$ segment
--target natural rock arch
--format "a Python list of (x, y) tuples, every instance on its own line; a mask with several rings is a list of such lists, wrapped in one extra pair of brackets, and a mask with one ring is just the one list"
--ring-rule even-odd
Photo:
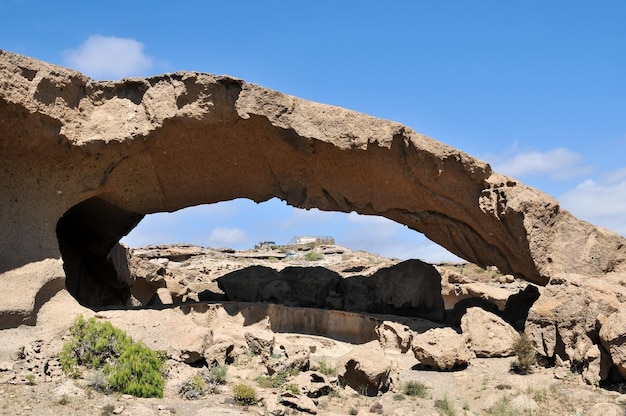
[[(490, 165), (401, 125), (340, 108), (306, 101), (229, 77), (185, 72), (111, 82), (96, 82), (76, 72), (0, 50), (0, 199), (0, 219), (4, 233), (0, 241), (0, 283), (9, 287), (23, 287), (25, 275), (34, 289), (64, 273), (58, 260), (63, 253), (66, 270), (81, 270), (71, 256), (91, 257), (94, 264), (105, 264), (108, 251), (146, 214), (245, 197), (258, 202), (277, 197), (294, 206), (383, 216), (421, 232), (456, 255), (480, 265), (495, 265), (502, 271), (542, 285), (559, 273), (594, 275), (626, 270), (626, 245), (623, 237), (574, 218), (547, 195), (491, 170)], [(1, 308), (19, 319), (33, 307), (31, 301), (10, 301)]]

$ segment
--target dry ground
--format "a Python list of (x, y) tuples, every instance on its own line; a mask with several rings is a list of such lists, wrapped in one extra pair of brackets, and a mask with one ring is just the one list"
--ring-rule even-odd
[[(373, 414), (396, 415), (565, 415), (608, 416), (625, 414), (626, 394), (584, 384), (579, 375), (561, 369), (536, 367), (531, 375), (519, 375), (509, 371), (512, 358), (473, 359), (467, 369), (451, 372), (428, 371), (422, 368), (411, 352), (404, 354), (388, 350), (388, 355), (397, 361), (400, 379), (396, 391), (387, 392), (376, 397), (366, 397), (349, 388), (343, 388), (337, 384), (334, 393), (317, 399), (317, 415), (368, 415)], [(183, 380), (201, 370), (178, 364), (171, 367), (166, 386), (165, 397), (161, 399), (144, 399), (118, 394), (105, 394), (92, 388), (93, 377), (71, 379), (64, 376), (47, 381), (16, 377), (5, 367), (13, 362), (11, 356), (16, 349), (37, 339), (47, 340), (48, 351), (59, 351), (62, 343), (58, 329), (66, 331), (79, 313), (84, 313), (85, 309), (70, 301), (68, 292), (62, 291), (39, 311), (37, 327), (24, 327), (0, 331), (0, 415), (110, 415), (115, 414), (131, 416), (152, 415), (266, 415), (267, 400), (276, 400), (273, 394), (282, 389), (261, 388), (255, 380), (263, 371), (264, 367), (257, 356), (228, 365), (226, 383), (213, 394), (207, 394), (197, 400), (185, 400), (179, 396), (178, 390)], [(311, 356), (312, 363), (324, 360), (331, 362), (351, 349), (353, 345), (333, 340), (310, 336), (319, 347)], [(258, 404), (245, 407), (233, 401), (232, 387), (240, 382), (256, 387), (260, 399)], [(402, 385), (412, 380), (426, 385), (426, 397), (421, 398), (404, 395)], [(464, 276), (472, 270), (478, 280), (490, 280), (497, 276), (490, 272), (465, 266), (449, 266), (455, 270), (461, 267)], [(334, 255), (347, 263), (362, 263), (366, 252)], [(379, 258), (371, 258), (370, 267), (377, 268), (390, 263)], [(295, 410), (286, 408), (284, 414), (300, 414)], [(517, 282), (504, 284), (517, 291)], [(294, 333), (292, 337), (310, 337)], [(601, 402), (613, 408), (600, 407)], [(329, 264), (331, 255), (326, 255)]]
[[(590, 410), (596, 403), (608, 403), (626, 405), (626, 395), (584, 384), (578, 375), (571, 373), (560, 379), (555, 378), (554, 369), (537, 367), (532, 374), (520, 375), (508, 371), (513, 358), (474, 359), (466, 369), (453, 372), (440, 372), (423, 370), (411, 355), (392, 353), (398, 364), (401, 384), (411, 381), (422, 382), (427, 388), (427, 398), (408, 397), (401, 389), (374, 397), (363, 396), (351, 389), (337, 386), (335, 393), (318, 399), (317, 412), (322, 415), (380, 414), (397, 415), (591, 415)], [(263, 398), (270, 400), (270, 394), (281, 389), (261, 388), (255, 380), (262, 372), (259, 360), (252, 357), (248, 360), (228, 366), (227, 381), (216, 394), (207, 394), (199, 400), (184, 400), (177, 394), (182, 377), (172, 373), (163, 399), (144, 399), (118, 394), (104, 394), (91, 387), (93, 376), (78, 379), (61, 378), (50, 382), (35, 382), (32, 386), (25, 382), (0, 384), (0, 415), (106, 415), (110, 414), (131, 415), (267, 415)], [(231, 387), (242, 382), (255, 387), (261, 399), (257, 405), (245, 407), (233, 402)], [(333, 356), (342, 354), (351, 346), (333, 342), (329, 347), (312, 356), (312, 360), (332, 360)], [(296, 410), (286, 409), (286, 414), (299, 414)], [(198, 370), (185, 371), (187, 376)]]

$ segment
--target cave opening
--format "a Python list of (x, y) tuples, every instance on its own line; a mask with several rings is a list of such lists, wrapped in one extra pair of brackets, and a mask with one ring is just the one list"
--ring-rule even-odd
[[(385, 218), (293, 208), (276, 199), (258, 204), (246, 199), (188, 208), (172, 213), (159, 213), (147, 216), (122, 209), (98, 196), (75, 205), (60, 218), (56, 228), (60, 252), (63, 258), (67, 291), (83, 305), (96, 310), (114, 308), (160, 308), (207, 302), (230, 302), (272, 304), (370, 314), (385, 314), (425, 319), (460, 327), (460, 318), (469, 307), (477, 306), (506, 318), (517, 329), (523, 328), (525, 318), (518, 311), (527, 311), (537, 298), (536, 294), (524, 297), (524, 305), (513, 305), (507, 297), (487, 300), (456, 292), (460, 275), (471, 267), (442, 248), (439, 254), (443, 259), (416, 260), (422, 256), (381, 256), (367, 251), (382, 251), (385, 244), (394, 249), (393, 241), (402, 241), (403, 234), (409, 234), (417, 248), (436, 244), (420, 242), (421, 234)], [(338, 244), (317, 244), (289, 245), (287, 236), (299, 234), (331, 235)], [(346, 237), (360, 234), (374, 241), (374, 249), (347, 248)], [(460, 269), (445, 277), (441, 270), (442, 261), (449, 264), (456, 261)], [(154, 228), (167, 228), (155, 241)], [(443, 285), (448, 281), (453, 284), (447, 297)], [(316, 262), (310, 254), (333, 260)], [(171, 230), (181, 232), (180, 238), (172, 238)], [(509, 295), (514, 295), (520, 286), (511, 287)], [(190, 227), (192, 234), (186, 234), (180, 227)], [(200, 224), (208, 222), (208, 228), (203, 230)], [(473, 265), (479, 274), (485, 271)], [(362, 264), (365, 257), (371, 262)], [(358, 261), (350, 262), (353, 255)]]
[(128, 265), (129, 255), (119, 243), (132, 248), (180, 243), (220, 249), (246, 250), (251, 249), (260, 242), (271, 241), (279, 245), (285, 245), (296, 236), (330, 235), (340, 245), (356, 251), (373, 253), (396, 259), (424, 258), (430, 256), (426, 261), (459, 259), (442, 248), (428, 241), (419, 233), (383, 217), (370, 216), (294, 208), (276, 198), (258, 204), (248, 199), (239, 199), (213, 204), (190, 207), (171, 213), (139, 214), (122, 209), (97, 196), (77, 204), (66, 212), (58, 221), (56, 231), (65, 269), (67, 290), (83, 305), (91, 307), (128, 306), (134, 279)]

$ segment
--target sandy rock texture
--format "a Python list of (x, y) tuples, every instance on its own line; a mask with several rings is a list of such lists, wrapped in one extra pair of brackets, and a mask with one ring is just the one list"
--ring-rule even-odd
[(384, 216), (419, 232), (456, 254), (481, 266), (496, 265), (500, 271), (543, 285), (558, 272), (600, 276), (608, 272), (626, 271), (626, 241), (620, 235), (573, 218), (552, 197), (491, 170), (490, 165), (396, 123), (331, 106), (306, 101), (229, 77), (182, 71), (143, 79), (96, 82), (79, 73), (0, 50), (0, 222), (3, 232), (0, 242), (0, 285), (9, 293), (22, 293), (19, 298), (1, 301), (4, 327), (32, 322), (37, 303), (59, 291), (55, 283), (65, 276), (67, 289), (84, 305), (125, 304), (130, 296), (128, 285), (108, 257), (116, 243), (147, 214), (244, 197), (260, 202), (277, 196), (292, 206)]

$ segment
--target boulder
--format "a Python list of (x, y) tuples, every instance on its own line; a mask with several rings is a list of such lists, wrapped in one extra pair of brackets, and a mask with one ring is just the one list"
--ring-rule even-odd
[(347, 385), (363, 395), (370, 396), (375, 396), (380, 392), (384, 392), (388, 391), (397, 385), (399, 376), (396, 362), (385, 355), (383, 350), (376, 344), (372, 343), (368, 343), (356, 347), (349, 352), (338, 359), (337, 364), (337, 374), (339, 381), (342, 385)]
[(318, 372), (312, 371), (302, 371), (293, 378), (292, 382), (298, 385), (302, 393), (310, 398), (315, 399), (329, 394), (334, 390), (333, 386), (327, 376)]
[(601, 315), (598, 320), (600, 325), (600, 329), (599, 336), (603, 347), (609, 353), (613, 363), (623, 378), (626, 378), (626, 307), (621, 305), (620, 309), (608, 316)]
[(373, 304), (367, 311), (377, 313), (389, 313), (399, 315), (417, 317), (434, 321), (442, 321), (444, 316), (444, 304), (441, 292), (441, 277), (438, 271), (431, 265), (418, 260), (407, 260), (396, 265), (378, 270), (372, 277), (375, 283)]
[(452, 328), (445, 327), (443, 328), (434, 328), (414, 336), (412, 344), (412, 349), (416, 359), (423, 365), (437, 370), (448, 371), (468, 364), (473, 355), (468, 346), (467, 336), (458, 333)]
[(299, 306), (323, 308), (328, 306), (327, 299), (334, 291), (336, 294), (339, 284), (342, 279), (339, 274), (326, 268), (317, 266), (318, 267), (287, 267), (281, 270), (280, 274), (283, 276), (293, 292)]
[[(601, 342), (599, 322), (608, 322), (601, 317), (610, 316), (622, 307), (621, 299), (626, 299), (626, 287), (621, 283), (625, 280), (619, 275), (609, 275), (604, 279), (589, 279), (583, 276), (569, 275), (565, 278), (555, 278), (553, 284), (539, 289), (540, 296), (529, 310), (525, 331), (533, 341), (538, 353), (553, 360), (557, 356), (564, 361), (569, 361), (578, 368), (589, 368), (590, 362), (596, 361), (598, 365), (591, 365), (598, 371), (606, 366), (606, 358), (601, 357), (603, 353), (617, 354), (614, 362), (619, 360), (619, 352), (614, 348), (600, 348), (600, 358), (599, 362), (597, 347)], [(586, 378), (590, 380), (594, 378), (604, 380), (608, 373), (605, 369), (593, 376), (587, 371)], [(614, 334), (619, 338), (619, 333), (624, 334), (624, 327), (616, 328)], [(605, 334), (609, 334), (609, 329), (605, 329)]]
[[(399, 124), (336, 107), (306, 101), (226, 76), (187, 72), (177, 72), (146, 78), (96, 82), (80, 73), (0, 50), (0, 199), (0, 222), (3, 232), (0, 242), (0, 285), (10, 293), (22, 293), (18, 300), (3, 298), (0, 310), (15, 325), (33, 321), (33, 301), (50, 276), (65, 275), (68, 291), (85, 306), (125, 305), (131, 295), (108, 258), (109, 252), (147, 213), (172, 212), (187, 207), (244, 197), (260, 202), (277, 197), (296, 207), (384, 216), (421, 233), (461, 257), (481, 266), (496, 265), (500, 271), (541, 285), (560, 272), (594, 275), (626, 271), (626, 238), (576, 219), (550, 196), (494, 171), (488, 164)], [(23, 267), (43, 261), (62, 259), (54, 273), (23, 274)], [(24, 278), (40, 283), (25, 286)]]
[(263, 266), (253, 266), (231, 272), (217, 279), (219, 287), (231, 301), (257, 301), (295, 306), (323, 308), (339, 308), (347, 311), (377, 313), (416, 317), (438, 321), (444, 318), (444, 306), (441, 294), (441, 277), (434, 267), (418, 260), (409, 260), (390, 267), (380, 269), (371, 276), (356, 276), (344, 279), (336, 272), (323, 267), (288, 267), (279, 271)]
[(314, 401), (310, 398), (305, 395), (296, 394), (286, 391), (280, 394), (280, 401), (281, 405), (294, 409), (300, 412), (303, 412), (311, 414), (317, 414), (317, 407)]
[(514, 354), (513, 348), (513, 344), (519, 336), (516, 330), (501, 318), (476, 306), (468, 309), (461, 321), (461, 325), (462, 331), (467, 337), (471, 351), (478, 357), (506, 357)]
[(272, 332), (264, 332), (257, 331), (253, 332), (246, 332), (244, 335), (247, 344), (250, 349), (254, 355), (261, 355), (265, 359), (269, 358), (272, 355), (275, 343), (275, 338)]
[[(274, 303), (285, 303), (291, 291), (284, 288), (284, 279), (282, 275), (274, 269), (263, 266), (252, 266), (229, 273), (217, 279), (219, 287), (233, 301), (253, 302), (260, 301), (262, 296), (268, 300), (273, 297)], [(264, 287), (274, 282), (276, 282), (266, 289)]]

